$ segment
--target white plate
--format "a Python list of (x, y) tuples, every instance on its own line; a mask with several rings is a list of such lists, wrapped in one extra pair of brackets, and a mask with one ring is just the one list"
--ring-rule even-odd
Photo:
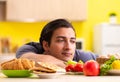
[(66, 74), (64, 73), (39, 73), (41, 74), (36, 74), (40, 77), (38, 78), (47, 79), (56, 78), (60, 76), (61, 75)]
[(83, 72), (66, 72), (67, 75), (83, 75)]
[(113, 69), (108, 71), (108, 75), (120, 75), (120, 70), (117, 70)]

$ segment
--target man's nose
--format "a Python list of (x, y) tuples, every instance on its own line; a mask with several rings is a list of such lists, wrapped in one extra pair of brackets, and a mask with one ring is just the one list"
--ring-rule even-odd
[(65, 50), (66, 48), (67, 50), (72, 48), (73, 47), (71, 43), (70, 42), (66, 42), (65, 47), (64, 45)]

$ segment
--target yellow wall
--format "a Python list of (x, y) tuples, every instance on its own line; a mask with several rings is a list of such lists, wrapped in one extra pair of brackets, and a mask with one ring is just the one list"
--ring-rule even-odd
[[(91, 50), (92, 52), (93, 48), (93, 29), (94, 25), (98, 24), (99, 23), (105, 22), (109, 22), (109, 13), (114, 12), (117, 14), (118, 24), (120, 21), (120, 0), (88, 0), (87, 13), (88, 17), (87, 15), (87, 20), (82, 22), (72, 22), (72, 23), (76, 30), (77, 36), (77, 38), (83, 38), (85, 42), (85, 50)], [(9, 37), (11, 42), (12, 42), (12, 45), (17, 44), (20, 46), (25, 42), (33, 40), (31, 41), (38, 41), (40, 33), (42, 28), (47, 22), (37, 22), (33, 23), (17, 22), (0, 22), (0, 37)], [(24, 39), (27, 38), (27, 40)]]
[(44, 22), (28, 23), (22, 22), (0, 22), (0, 37), (6, 37), (10, 39), (10, 42), (12, 42), (12, 44), (18, 44), (20, 46), (26, 42), (29, 41), (38, 41), (40, 33), (42, 28), (46, 23)]

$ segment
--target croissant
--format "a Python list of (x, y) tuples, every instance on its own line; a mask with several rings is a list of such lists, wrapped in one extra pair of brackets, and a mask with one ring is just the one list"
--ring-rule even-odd
[(15, 58), (15, 59), (10, 60), (2, 63), (1, 65), (1, 69), (4, 70), (29, 70), (29, 69), (34, 67), (35, 65), (35, 61), (30, 60), (25, 58), (18, 58), (20, 59)]

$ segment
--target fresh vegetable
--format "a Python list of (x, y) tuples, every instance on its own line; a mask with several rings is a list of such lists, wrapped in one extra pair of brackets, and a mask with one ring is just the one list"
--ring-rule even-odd
[(74, 70), (74, 65), (70, 64), (65, 67), (66, 72), (73, 72)]
[(74, 65), (78, 62), (70, 60), (69, 60), (68, 61), (64, 63), (67, 65), (72, 64)]
[(81, 63), (77, 63), (76, 65), (75, 63), (74, 70), (76, 72), (83, 72), (83, 64)]
[(100, 66), (100, 75), (106, 75), (109, 70), (112, 69), (112, 65), (111, 67), (112, 62), (116, 60), (117, 59), (113, 56), (111, 56), (109, 60), (104, 63), (104, 64)]
[(89, 76), (95, 76), (99, 75), (100, 71), (100, 66), (97, 61), (93, 60), (90, 60), (86, 62), (85, 63), (83, 66), (83, 71), (84, 75)]
[(78, 63), (84, 64), (82, 60), (79, 60)]
[(83, 62), (80, 60), (79, 62), (75, 62), (75, 61), (70, 60), (64, 64), (66, 64), (65, 70), (67, 71), (65, 72), (83, 72)]
[(120, 70), (120, 60), (117, 60), (113, 61), (111, 65), (112, 67), (112, 69), (116, 69)]

